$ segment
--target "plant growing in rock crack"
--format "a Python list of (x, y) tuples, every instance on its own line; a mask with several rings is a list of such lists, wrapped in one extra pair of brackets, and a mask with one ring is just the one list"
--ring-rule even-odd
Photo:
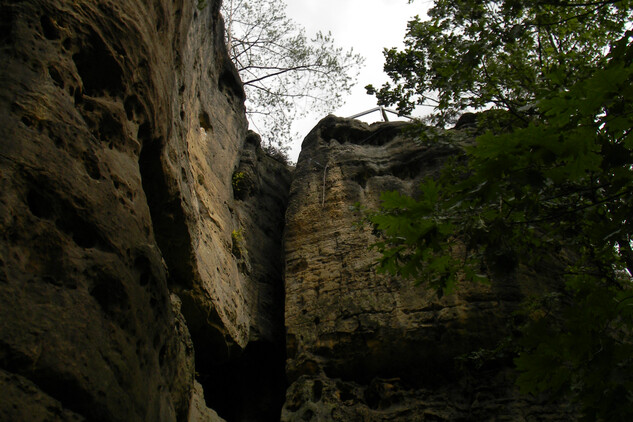
[(245, 258), (247, 253), (247, 252), (244, 246), (244, 237), (241, 229), (233, 230), (231, 234), (232, 246), (231, 251), (233, 255), (237, 258)]
[(232, 185), (235, 196), (240, 198), (247, 194), (250, 189), (250, 184), (248, 179), (246, 173), (241, 171), (238, 171), (233, 174), (232, 179)]

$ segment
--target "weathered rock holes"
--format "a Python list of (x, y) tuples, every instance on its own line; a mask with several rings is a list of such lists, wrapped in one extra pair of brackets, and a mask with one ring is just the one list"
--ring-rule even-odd
[(166, 344), (164, 344), (161, 348), (159, 352), (159, 364), (162, 368), (164, 365), (167, 354), (168, 349)]
[(105, 114), (101, 120), (99, 124), (98, 134), (101, 141), (108, 143), (109, 148), (112, 149), (116, 146), (123, 143), (123, 135), (124, 131), (121, 122), (116, 119), (110, 114)]
[(124, 101), (124, 108), (126, 115), (127, 119), (131, 121), (137, 116), (142, 116), (142, 106), (137, 96), (135, 95), (129, 95)]
[(97, 228), (91, 223), (75, 215), (73, 219), (71, 216), (58, 220), (58, 227), (64, 231), (70, 234), (75, 243), (82, 248), (88, 249), (97, 247), (101, 243), (99, 241), (101, 237)]
[(40, 19), (40, 23), (42, 28), (42, 35), (49, 40), (56, 40), (61, 38), (60, 31), (55, 21), (48, 15), (42, 15)]
[(205, 111), (201, 111), (199, 114), (199, 126), (203, 128), (205, 131), (209, 131), (213, 129), (211, 124), (209, 114)]
[(75, 279), (69, 278), (60, 278), (50, 275), (45, 275), (41, 277), (43, 282), (59, 287), (67, 288), (73, 290), (77, 288), (77, 283)]
[(142, 286), (146, 286), (153, 282), (154, 278), (153, 274), (151, 270), (151, 263), (149, 259), (145, 256), (141, 255), (135, 259), (134, 263), (134, 267), (139, 274), (139, 284)]
[(372, 409), (385, 409), (393, 405), (400, 403), (404, 399), (401, 387), (399, 385), (400, 379), (383, 380), (378, 378), (371, 381), (370, 385), (364, 391), (363, 395), (365, 403)]
[(123, 71), (110, 50), (95, 32), (89, 38), (88, 45), (84, 46), (80, 51), (72, 56), (83, 83), (83, 89), (86, 94), (92, 96), (100, 96), (108, 93), (112, 96), (118, 96), (123, 90), (122, 79), (123, 75)]
[[(151, 127), (149, 123), (147, 122), (143, 122), (139, 127), (137, 133), (137, 139), (143, 146), (143, 147), (147, 146), (147, 144), (151, 142)], [(150, 146), (150, 148), (156, 148), (151, 146)]]
[(20, 121), (27, 127), (32, 128), (36, 128), (34, 129), (39, 130), (41, 129), (41, 125), (39, 123), (36, 119), (29, 115), (25, 115), (21, 117)]
[(111, 316), (115, 316), (120, 312), (128, 310), (130, 307), (129, 298), (124, 286), (118, 278), (106, 273), (100, 269), (93, 269), (94, 275), (94, 283), (90, 290), (91, 295), (105, 313)]
[(111, 248), (110, 244), (106, 241), (98, 227), (93, 223), (82, 217), (77, 211), (79, 207), (68, 202), (64, 199), (45, 194), (38, 188), (32, 188), (26, 195), (26, 203), (31, 213), (36, 217), (48, 220), (54, 220), (59, 230), (69, 235), (78, 246), (85, 249), (98, 248), (108, 252)]
[(353, 385), (345, 382), (337, 381), (336, 386), (339, 392), (341, 402), (349, 401), (354, 402), (358, 400), (355, 394)]
[(125, 201), (133, 202), (136, 196), (135, 191), (131, 189), (127, 182), (118, 178), (112, 174), (111, 178), (114, 188), (121, 193), (120, 202), (125, 205), (126, 203)]
[(306, 259), (302, 258), (297, 261), (290, 264), (289, 267), (289, 271), (290, 271), (294, 273), (298, 273), (306, 270), (310, 267)]
[(56, 147), (61, 149), (66, 147), (66, 143), (63, 138), (59, 136), (54, 134), (50, 134), (49, 136), (53, 142)]
[(129, 149), (138, 149), (133, 143), (128, 142), (129, 136), (124, 126), (125, 119), (124, 112), (121, 108), (119, 103), (114, 103), (108, 100), (87, 96), (84, 97), (79, 94), (80, 100), (77, 104), (80, 111), (92, 135), (98, 140), (112, 149), (124, 150)]
[(311, 421), (316, 416), (313, 410), (309, 409), (306, 409), (302, 414), (301, 419), (304, 421)]
[(93, 151), (85, 151), (83, 154), (83, 164), (86, 171), (89, 176), (94, 180), (98, 180), (102, 177), (99, 166), (99, 160)]
[(60, 73), (54, 66), (50, 65), (49, 67), (48, 65), (48, 71), (49, 75), (55, 84), (57, 86), (63, 89), (65, 84), (62, 76)]
[[(390, 169), (390, 173), (394, 176), (400, 179), (404, 180), (408, 180), (413, 179), (418, 176), (421, 172), (423, 163), (419, 161), (411, 161)], [(424, 165), (434, 165), (435, 163), (431, 163), (425, 162)]]
[(35, 190), (30, 190), (27, 194), (27, 204), (31, 213), (36, 217), (44, 219), (51, 219), (53, 215), (53, 208), (51, 207), (50, 198), (45, 197), (44, 195), (39, 192)]
[(377, 172), (372, 169), (367, 168), (363, 168), (362, 171), (361, 171), (352, 177), (352, 180), (358, 184), (361, 188), (365, 189), (367, 184), (367, 181), (373, 177), (376, 176)]
[(233, 71), (228, 68), (224, 69), (222, 73), (218, 79), (218, 89), (226, 95), (230, 103), (232, 98), (234, 98), (241, 102), (245, 101), (245, 96), (244, 91), (241, 80), (239, 78)]

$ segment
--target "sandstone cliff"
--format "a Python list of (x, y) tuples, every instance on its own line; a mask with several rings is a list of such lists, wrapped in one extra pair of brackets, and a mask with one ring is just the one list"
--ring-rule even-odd
[[(36, 0), (18, 2), (3, 0), (0, 4), (0, 82), (0, 234), (0, 412), (0, 420), (174, 421), (216, 419), (215, 412), (206, 409), (195, 376), (206, 390), (206, 403), (227, 419), (238, 420), (257, 414), (268, 420), (277, 416), (283, 399), (283, 338), (280, 240), (289, 176), (287, 168), (261, 153), (256, 138), (247, 134), (242, 84), (225, 51), (218, 1), (210, 1), (201, 11), (194, 0), (136, 2)], [(231, 176), (238, 169), (251, 175), (249, 194), (235, 199)], [(236, 257), (231, 233), (243, 232), (243, 255)], [(270, 378), (282, 381), (270, 384), (261, 381)]]
[(328, 116), (305, 139), (293, 179), (286, 218), (285, 250), (286, 274), (287, 377), (290, 383), (282, 415), (282, 421), (318, 420), (353, 421), (513, 421), (570, 420), (566, 406), (550, 406), (520, 395), (513, 385), (510, 356), (491, 356), (480, 363), (476, 354), (493, 352), (509, 333), (510, 320), (524, 294), (537, 287), (541, 281), (533, 275), (515, 274), (497, 278), (491, 285), (462, 285), (455, 294), (439, 298), (435, 291), (389, 276), (376, 274), (377, 253), (367, 248), (378, 239), (370, 227), (357, 224), (361, 216), (352, 209), (354, 204), (376, 209), (381, 191), (393, 190), (414, 194), (420, 180), (437, 172), (445, 158), (459, 155), (463, 142), (472, 142), (472, 135), (465, 131), (443, 131), (426, 129), (428, 141), (421, 142), (404, 123), (380, 123), (369, 126), (364, 123)]
[(415, 142), (401, 122), (372, 125), (328, 116), (306, 138), (295, 172), (262, 152), (258, 135), (247, 131), (242, 84), (225, 50), (218, 0), (161, 0), (138, 2), (107, 0), (0, 0), (0, 413), (1, 421), (374, 421), (569, 420), (567, 409), (520, 396), (513, 387), (508, 356), (498, 356), (477, 367), (472, 353), (495, 348), (508, 332), (506, 322), (526, 291), (545, 283), (532, 273), (497, 279), (491, 286), (464, 286), (457, 294), (438, 299), (436, 293), (375, 272), (375, 254), (367, 249), (378, 234), (356, 224), (360, 216), (349, 208), (356, 203), (376, 208), (381, 190), (398, 190), (413, 194), (420, 178), (437, 172), (443, 160), (460, 152), (459, 144), (470, 139), (467, 131), (430, 131), (433, 142)]

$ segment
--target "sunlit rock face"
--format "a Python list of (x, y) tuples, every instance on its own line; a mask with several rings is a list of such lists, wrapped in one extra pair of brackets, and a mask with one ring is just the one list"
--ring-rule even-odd
[[(286, 166), (263, 154), (256, 141), (248, 141), (242, 84), (225, 51), (218, 1), (197, 2), (192, 0), (142, 2), (31, 0), (0, 3), (0, 312), (0, 420), (143, 421), (207, 420), (215, 412), (203, 410), (208, 405), (226, 420), (244, 420), (256, 412), (270, 420), (278, 417), (283, 397), (283, 317), (280, 244), (289, 176)], [(231, 177), (238, 168), (252, 175), (249, 194), (236, 199)], [(235, 256), (232, 232), (243, 232), (243, 255)], [(271, 378), (274, 382), (265, 385), (260, 378)]]
[(369, 126), (361, 122), (328, 116), (305, 138), (293, 180), (287, 213), (285, 238), (286, 286), (287, 376), (290, 383), (282, 415), (282, 421), (309, 420), (370, 421), (541, 420), (539, 416), (547, 414), (548, 420), (569, 420), (564, 408), (544, 406), (518, 395), (508, 371), (512, 360), (507, 356), (496, 356), (479, 367), (473, 353), (483, 349), (495, 349), (509, 332), (509, 322), (528, 285), (522, 276), (496, 280), (491, 286), (462, 284), (456, 293), (439, 298), (436, 292), (408, 281), (376, 273), (377, 252), (368, 249), (379, 238), (369, 225), (358, 224), (361, 217), (354, 205), (377, 209), (381, 192), (393, 190), (414, 195), (421, 178), (436, 175), (446, 158), (461, 156), (460, 145), (472, 141), (467, 132), (426, 130), (427, 141), (423, 141), (404, 123), (380, 123)]

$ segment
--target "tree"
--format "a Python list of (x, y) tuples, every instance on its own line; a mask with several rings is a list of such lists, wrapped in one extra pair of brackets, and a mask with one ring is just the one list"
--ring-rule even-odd
[[(392, 79), (394, 84), (386, 83), (378, 92), (373, 86), (367, 86), (371, 93), (376, 92), (380, 105), (397, 104), (399, 111), (409, 114), (416, 105), (432, 103), (438, 112), (435, 118), (443, 123), (468, 107), (478, 109), (491, 104), (518, 113), (518, 109), (534, 103), (535, 98), (545, 92), (564, 88), (590, 73), (606, 61), (605, 50), (624, 32), (626, 23), (630, 20), (630, 1), (565, 0), (445, 1), (438, 0), (428, 12), (430, 20), (422, 22), (419, 17), (409, 22), (403, 52), (396, 49), (385, 50), (385, 70)], [(438, 95), (437, 103), (432, 100), (432, 94)]]
[(328, 112), (341, 105), (345, 94), (350, 92), (363, 60), (361, 56), (335, 46), (331, 34), (317, 33), (313, 39), (307, 39), (305, 31), (285, 15), (286, 4), (282, 0), (225, 0), (221, 9), (226, 21), (226, 40), (230, 56), (234, 62), (243, 81), (247, 97), (246, 106), (249, 120), (261, 134), (267, 147), (276, 147), (283, 150), (292, 138), (291, 125), (294, 120), (303, 116), (308, 112), (321, 113)]
[[(382, 270), (407, 276), (435, 287), (439, 292), (450, 291), (459, 277), (475, 280), (502, 270), (506, 273), (556, 257), (563, 268), (551, 278), (564, 280), (564, 289), (548, 292), (530, 302), (520, 336), (514, 342), (519, 386), (527, 393), (545, 392), (569, 396), (580, 403), (584, 420), (633, 420), (633, 180), (633, 5), (632, 1), (512, 0), (436, 0), (426, 22), (417, 18), (409, 23), (404, 51), (387, 50), (385, 69), (393, 81), (378, 90), (368, 87), (384, 105), (396, 104), (405, 113), (434, 93), (438, 98), (434, 120), (442, 125), (467, 108), (492, 108), (479, 115), (477, 142), (464, 148), (465, 159), (447, 163), (441, 177), (423, 181), (417, 200), (394, 192), (383, 194), (382, 209), (369, 217), (385, 236), (375, 247), (382, 252)], [(458, 241), (465, 245), (464, 256), (455, 256), (452, 246)]]

